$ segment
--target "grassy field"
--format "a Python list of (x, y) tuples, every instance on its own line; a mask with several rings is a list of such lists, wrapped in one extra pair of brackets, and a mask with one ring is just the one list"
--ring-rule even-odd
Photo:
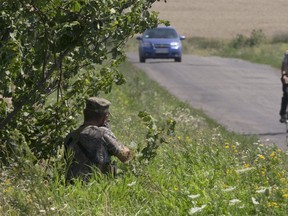
[[(63, 160), (63, 153), (61, 148), (55, 157), (45, 161), (40, 161), (36, 164), (32, 164), (28, 158), (17, 164), (11, 163), (10, 167), (4, 167), (0, 174), (1, 178), (0, 187), (0, 215), (124, 215), (240, 215), (285, 215), (288, 210), (288, 175), (287, 168), (288, 160), (286, 154), (273, 146), (264, 146), (254, 137), (247, 137), (225, 131), (221, 126), (206, 117), (202, 112), (190, 108), (187, 104), (180, 102), (148, 78), (145, 74), (126, 62), (120, 68), (127, 80), (127, 85), (115, 87), (113, 93), (104, 96), (113, 102), (111, 124), (116, 136), (135, 152), (135, 158), (127, 164), (118, 164), (119, 174), (116, 179), (111, 177), (105, 178), (96, 174), (88, 184), (82, 184), (79, 180), (73, 185), (65, 186), (64, 181), (65, 164)], [(151, 151), (155, 153), (143, 159), (143, 148), (149, 146)], [(138, 112), (146, 112), (149, 121), (144, 121), (138, 116)], [(175, 121), (175, 128), (170, 125)]]
[(167, 0), (167, 4), (162, 1), (155, 3), (152, 9), (160, 13), (160, 18), (169, 20), (172, 26), (176, 27), (179, 32), (187, 37), (201, 37), (223, 39), (229, 39), (233, 38), (238, 34), (249, 35), (253, 29), (262, 29), (265, 34), (269, 37), (272, 37), (273, 35), (287, 32), (287, 28), (288, 18), (286, 9), (288, 8), (288, 1), (282, 0), (232, 0), (219, 0), (215, 1), (209, 0)]

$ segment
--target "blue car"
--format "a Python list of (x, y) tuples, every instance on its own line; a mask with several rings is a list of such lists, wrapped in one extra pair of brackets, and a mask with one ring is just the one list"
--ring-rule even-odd
[(167, 59), (173, 59), (177, 62), (182, 62), (182, 45), (181, 40), (185, 40), (185, 36), (179, 36), (175, 29), (173, 27), (161, 26), (153, 29), (148, 29), (144, 32), (142, 36), (138, 36), (136, 40), (139, 40), (139, 60), (141, 63), (145, 63), (146, 59), (151, 58), (156, 59), (154, 58)]

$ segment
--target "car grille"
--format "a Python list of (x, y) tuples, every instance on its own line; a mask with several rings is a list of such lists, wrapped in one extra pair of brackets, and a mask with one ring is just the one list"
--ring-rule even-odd
[(157, 48), (169, 48), (170, 45), (168, 44), (154, 44), (154, 47)]

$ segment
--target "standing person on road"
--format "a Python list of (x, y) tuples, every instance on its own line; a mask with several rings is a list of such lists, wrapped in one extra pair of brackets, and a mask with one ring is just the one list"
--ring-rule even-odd
[(94, 97), (86, 99), (86, 107), (84, 110), (84, 123), (77, 129), (69, 134), (68, 135), (65, 140), (65, 146), (66, 152), (72, 152), (72, 161), (67, 171), (66, 180), (69, 182), (74, 178), (81, 177), (84, 181), (88, 181), (93, 171), (93, 167), (105, 174), (111, 173), (111, 156), (116, 156), (121, 162), (125, 162), (132, 158), (130, 150), (118, 141), (111, 130), (108, 124), (109, 110), (110, 102), (104, 98)]
[(281, 68), (281, 75), (282, 89), (283, 93), (281, 103), (280, 114), (279, 112), (281, 119), (280, 117), (280, 122), (283, 123), (287, 122), (286, 111), (288, 103), (288, 50), (286, 50), (286, 51), (283, 58)]

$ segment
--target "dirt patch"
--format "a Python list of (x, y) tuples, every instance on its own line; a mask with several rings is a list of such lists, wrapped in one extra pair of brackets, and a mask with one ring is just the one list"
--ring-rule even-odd
[(162, 1), (154, 3), (154, 4), (152, 9), (160, 13), (159, 17), (170, 21), (171, 25), (175, 27), (180, 34), (189, 37), (197, 36), (211, 38), (219, 38), (230, 39), (234, 37), (238, 34), (242, 34), (247, 36), (251, 34), (252, 30), (262, 29), (266, 36), (270, 37), (276, 34), (283, 33), (288, 33), (287, 27), (288, 19), (287, 11), (288, 5), (288, 0), (220, 0), (215, 1), (211, 0), (167, 0), (167, 4)]

